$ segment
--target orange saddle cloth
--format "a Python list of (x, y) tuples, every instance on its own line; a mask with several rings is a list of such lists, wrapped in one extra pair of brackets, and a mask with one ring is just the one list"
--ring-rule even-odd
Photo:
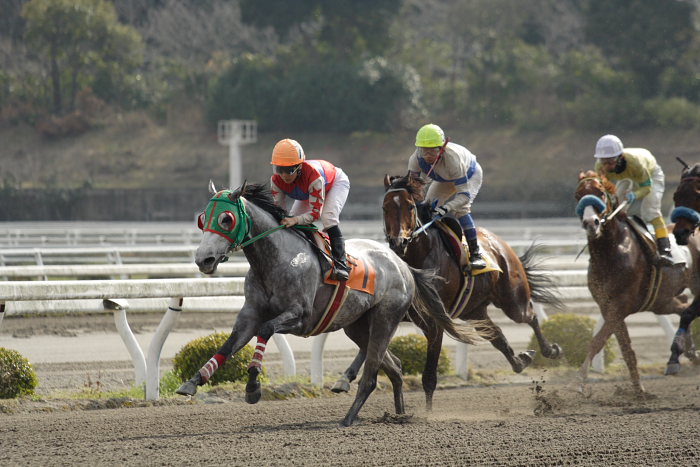
[[(347, 263), (350, 268), (349, 277), (345, 284), (347, 288), (374, 295), (376, 274), (374, 267), (367, 260), (347, 254)], [(327, 235), (320, 232), (316, 232), (315, 237), (317, 246), (323, 250), (331, 258), (331, 250)], [(324, 273), (324, 283), (331, 285), (340, 285), (339, 281), (330, 278), (333, 266), (332, 262), (329, 259), (327, 263), (331, 268)]]

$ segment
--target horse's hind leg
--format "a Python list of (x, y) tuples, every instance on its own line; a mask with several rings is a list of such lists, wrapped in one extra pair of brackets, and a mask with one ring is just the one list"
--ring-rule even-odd
[(384, 371), (391, 382), (394, 396), (395, 408), (396, 413), (400, 415), (405, 413), (405, 407), (402, 390), (403, 382), (402, 372), (400, 359), (394, 355), (387, 349), (380, 368)]
[(490, 333), (492, 336), (489, 340), (493, 347), (500, 351), (505, 357), (511, 366), (512, 370), (516, 373), (520, 373), (531, 364), (534, 355), (534, 351), (530, 351), (522, 352), (516, 355), (502, 331), (490, 318), (486, 313), (486, 307), (484, 306), (470, 314), (470, 319), (476, 319), (481, 322), (475, 325), (476, 330)]
[(366, 357), (365, 353), (363, 351), (359, 351), (352, 363), (345, 371), (341, 377), (335, 382), (331, 389), (333, 393), (349, 392), (351, 382), (356, 378), (360, 368), (364, 362)]
[(622, 320), (614, 329), (614, 333), (617, 338), (623, 357), (629, 371), (633, 386), (639, 393), (643, 393), (644, 389), (641, 383), (640, 377), (637, 365), (636, 355), (631, 345), (631, 340), (625, 323)]
[(543, 334), (541, 330), (537, 316), (535, 315), (532, 320), (528, 324), (532, 329), (539, 345), (542, 355), (547, 358), (552, 359), (559, 359), (562, 355), (562, 350), (560, 346), (556, 343), (550, 344)]
[[(390, 358), (387, 354), (388, 345), (392, 335), (399, 323), (401, 315), (381, 316), (390, 314), (386, 311), (382, 314), (380, 309), (369, 309), (366, 315), (371, 314), (369, 320), (363, 319), (357, 321), (345, 329), (346, 334), (367, 354), (362, 375), (358, 387), (357, 393), (353, 403), (345, 417), (341, 422), (341, 426), (349, 426), (356, 420), (357, 415), (369, 396), (376, 389), (378, 371), (385, 357)], [(388, 303), (383, 307), (391, 307), (392, 305)], [(397, 377), (401, 377), (400, 370)], [(396, 386), (393, 391), (396, 395)], [(379, 318), (384, 319), (381, 323)], [(395, 396), (395, 406), (397, 401)]]

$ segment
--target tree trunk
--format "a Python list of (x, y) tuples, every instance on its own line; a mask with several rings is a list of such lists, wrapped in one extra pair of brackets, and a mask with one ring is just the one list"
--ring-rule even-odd
[(53, 110), (54, 114), (59, 115), (62, 113), (61, 82), (59, 66), (56, 57), (56, 55), (53, 51), (51, 54), (51, 75), (53, 98)]

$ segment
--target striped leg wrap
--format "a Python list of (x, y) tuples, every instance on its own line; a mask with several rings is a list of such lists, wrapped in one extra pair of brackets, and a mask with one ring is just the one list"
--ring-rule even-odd
[(248, 368), (256, 367), (260, 369), (262, 368), (262, 362), (264, 354), (266, 348), (267, 340), (263, 339), (262, 337), (258, 336), (256, 345), (253, 357), (250, 364), (249, 364)]
[(210, 379), (213, 374), (219, 367), (225, 363), (226, 358), (223, 354), (217, 353), (199, 370), (200, 375), (202, 384), (206, 383)]

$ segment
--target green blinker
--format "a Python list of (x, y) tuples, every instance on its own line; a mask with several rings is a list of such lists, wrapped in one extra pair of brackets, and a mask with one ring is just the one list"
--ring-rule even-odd
[[(249, 231), (250, 227), (250, 219), (246, 211), (245, 206), (240, 196), (233, 201), (230, 197), (232, 190), (224, 190), (215, 194), (210, 200), (205, 210), (205, 215), (203, 231), (217, 234), (229, 240), (234, 248), (238, 247), (243, 242)], [(232, 227), (229, 231), (221, 227), (221, 221), (228, 215), (232, 220)]]

